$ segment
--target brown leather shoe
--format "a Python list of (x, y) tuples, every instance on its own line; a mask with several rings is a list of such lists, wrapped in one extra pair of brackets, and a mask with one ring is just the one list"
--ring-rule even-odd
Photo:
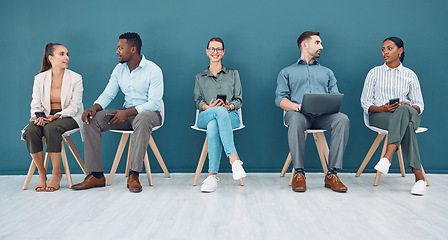
[(296, 192), (305, 192), (306, 190), (306, 178), (303, 174), (297, 173), (296, 173), (293, 178), (292, 186), (292, 190)]
[(130, 191), (136, 193), (140, 192), (142, 191), (142, 187), (139, 181), (139, 176), (136, 174), (131, 174), (128, 178), (127, 182), (127, 186)]
[(345, 193), (348, 190), (346, 186), (340, 181), (339, 177), (335, 174), (331, 174), (327, 176), (326, 176), (324, 181), (325, 183), (325, 187), (330, 188), (334, 191), (337, 192)]
[(96, 178), (91, 174), (89, 174), (84, 180), (84, 181), (78, 184), (73, 185), (71, 188), (77, 190), (82, 190), (91, 188), (96, 187), (104, 187), (105, 185), (105, 179), (104, 175), (101, 179)]

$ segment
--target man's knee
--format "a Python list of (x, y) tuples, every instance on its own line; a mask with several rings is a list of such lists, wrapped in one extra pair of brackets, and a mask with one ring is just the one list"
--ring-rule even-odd
[(303, 114), (296, 112), (292, 112), (290, 113), (286, 113), (289, 115), (285, 116), (285, 122), (287, 125), (289, 129), (294, 129), (301, 130), (305, 131), (307, 128), (307, 123), (306, 118)]
[(345, 129), (349, 129), (350, 125), (350, 121), (347, 115), (346, 115), (342, 113), (338, 113), (337, 118), (336, 117), (332, 125), (334, 126), (333, 128)]
[(136, 130), (140, 128), (148, 129), (148, 130), (160, 125), (161, 123), (160, 119), (161, 120), (158, 116), (157, 112), (155, 112), (149, 111), (151, 112), (146, 112), (138, 114), (137, 115), (133, 121), (132, 125), (133, 125), (134, 130)]

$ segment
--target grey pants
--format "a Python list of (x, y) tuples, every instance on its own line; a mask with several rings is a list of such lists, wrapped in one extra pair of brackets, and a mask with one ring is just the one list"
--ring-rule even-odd
[(420, 116), (416, 110), (412, 107), (407, 105), (400, 105), (393, 114), (392, 112), (369, 113), (369, 117), (370, 125), (383, 129), (388, 130), (388, 140), (387, 144), (396, 144), (398, 148), (401, 145), (403, 153), (409, 167), (421, 170), (421, 162), (415, 130), (419, 127), (421, 120)]
[(322, 129), (331, 131), (331, 137), (329, 153), (328, 168), (332, 168), (341, 169), (343, 164), (343, 155), (348, 141), (350, 122), (347, 116), (343, 113), (327, 114), (306, 114), (294, 111), (287, 111), (284, 118), (285, 122), (288, 127), (288, 140), (289, 146), (294, 168), (304, 168), (305, 138), (304, 132), (308, 129)]
[[(65, 132), (79, 127), (75, 120), (71, 117), (66, 118), (58, 119), (51, 122), (47, 124), (43, 127), (35, 125), (34, 122), (30, 122), (25, 129), (23, 136), (25, 140), (28, 151), (32, 154), (37, 153), (43, 151), (43, 145), (42, 138), (45, 137), (47, 146), (46, 152), (50, 152), (61, 153), (61, 146), (62, 136)], [(52, 110), (49, 115), (53, 115), (61, 110)]]
[(162, 120), (159, 112), (146, 111), (135, 116), (128, 117), (125, 122), (118, 124), (110, 124), (103, 120), (106, 114), (114, 112), (117, 109), (108, 109), (97, 112), (95, 116), (91, 119), (89, 124), (84, 124), (85, 137), (84, 146), (86, 172), (103, 172), (102, 153), (102, 140), (101, 133), (110, 130), (134, 130), (133, 136), (132, 155), (131, 159), (130, 169), (138, 172), (142, 171), (142, 167), (143, 161), (153, 127), (160, 126)]

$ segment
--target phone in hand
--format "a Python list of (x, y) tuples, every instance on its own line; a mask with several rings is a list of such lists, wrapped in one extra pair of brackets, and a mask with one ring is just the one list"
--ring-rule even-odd
[(392, 98), (394, 99), (389, 99), (389, 105), (391, 105), (399, 102), (399, 98)]
[(46, 116), (44, 112), (35, 112), (35, 114), (36, 118), (37, 118), (41, 117), (46, 118)]
[(107, 122), (108, 122), (116, 115), (114, 114), (108, 114), (110, 113), (106, 114), (104, 118), (102, 119)]
[(220, 94), (218, 94), (216, 98), (217, 99), (221, 99), (225, 105), (226, 101), (226, 95)]

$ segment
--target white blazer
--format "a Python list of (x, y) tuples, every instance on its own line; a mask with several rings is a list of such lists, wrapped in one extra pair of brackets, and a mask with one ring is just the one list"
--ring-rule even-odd
[[(81, 117), (84, 110), (82, 102), (83, 87), (81, 75), (70, 70), (66, 69), (63, 76), (61, 91), (61, 99), (62, 111), (55, 113), (63, 118), (66, 117), (72, 117), (77, 123), (80, 128), (82, 138), (83, 136), (83, 124)], [(35, 112), (44, 112), (48, 116), (51, 110), (50, 97), (52, 78), (52, 69), (35, 75), (31, 105), (31, 116), (30, 121), (35, 121)]]

